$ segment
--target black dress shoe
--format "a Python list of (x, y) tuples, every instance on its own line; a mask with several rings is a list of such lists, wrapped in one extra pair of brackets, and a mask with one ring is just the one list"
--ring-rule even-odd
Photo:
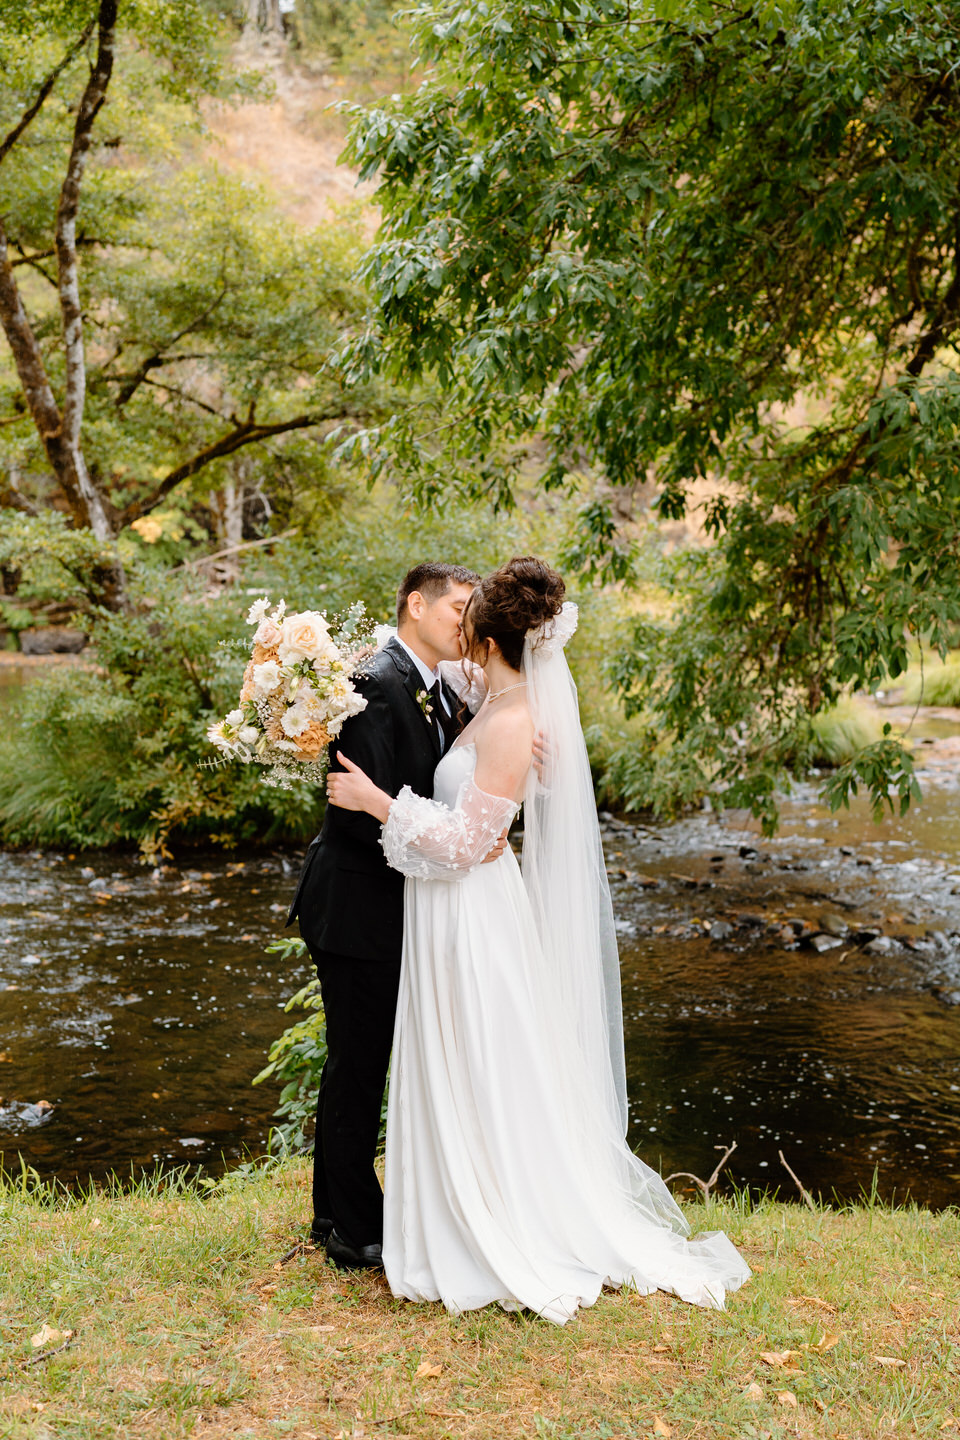
[(338, 1235), (335, 1229), (331, 1229), (326, 1241), (326, 1254), (339, 1268), (350, 1269), (383, 1269), (382, 1244), (376, 1243), (360, 1247), (355, 1247), (349, 1244)]
[(324, 1245), (333, 1228), (333, 1220), (316, 1216), (311, 1224), (310, 1235), (310, 1242), (319, 1246)]

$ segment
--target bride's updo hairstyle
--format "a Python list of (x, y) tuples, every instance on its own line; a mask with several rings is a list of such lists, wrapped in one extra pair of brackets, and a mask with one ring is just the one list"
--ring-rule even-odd
[(470, 633), (468, 658), (479, 661), (484, 658), (480, 646), (489, 638), (497, 644), (508, 666), (520, 671), (525, 637), (528, 631), (559, 615), (565, 592), (565, 584), (559, 573), (536, 557), (517, 557), (479, 582), (466, 605), (462, 619), (469, 622)]

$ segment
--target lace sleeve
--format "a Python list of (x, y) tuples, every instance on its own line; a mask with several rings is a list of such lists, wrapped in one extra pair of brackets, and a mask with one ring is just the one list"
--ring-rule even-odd
[(388, 818), (383, 827), (381, 843), (388, 862), (392, 867), (413, 878), (456, 881), (483, 861), (500, 833), (511, 821), (518, 808), (514, 801), (484, 793), (470, 779), (461, 786), (456, 807), (452, 809), (442, 803), (417, 795), (406, 785), (392, 803)]

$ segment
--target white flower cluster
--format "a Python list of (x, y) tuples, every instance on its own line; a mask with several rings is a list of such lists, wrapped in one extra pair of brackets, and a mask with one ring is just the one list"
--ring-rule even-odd
[(578, 607), (574, 602), (564, 602), (558, 615), (527, 632), (525, 639), (529, 646), (545, 656), (550, 656), (561, 652), (578, 628)]
[(264, 782), (288, 787), (293, 779), (318, 779), (325, 764), (330, 741), (338, 735), (346, 719), (361, 712), (368, 702), (357, 692), (351, 678), (358, 660), (370, 651), (358, 633), (363, 607), (353, 607), (350, 627), (335, 638), (324, 615), (314, 610), (288, 614), (283, 599), (271, 610), (267, 596), (251, 604), (246, 619), (255, 628), (250, 659), (245, 670), (239, 705), (207, 730), (208, 739), (226, 757), (265, 766)]

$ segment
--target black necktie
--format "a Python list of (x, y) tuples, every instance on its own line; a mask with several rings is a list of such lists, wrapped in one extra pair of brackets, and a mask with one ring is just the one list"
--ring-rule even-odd
[(436, 726), (441, 750), (445, 749), (446, 741), (446, 732), (444, 723), (445, 713), (441, 696), (441, 681), (437, 678), (429, 692), (432, 718)]

